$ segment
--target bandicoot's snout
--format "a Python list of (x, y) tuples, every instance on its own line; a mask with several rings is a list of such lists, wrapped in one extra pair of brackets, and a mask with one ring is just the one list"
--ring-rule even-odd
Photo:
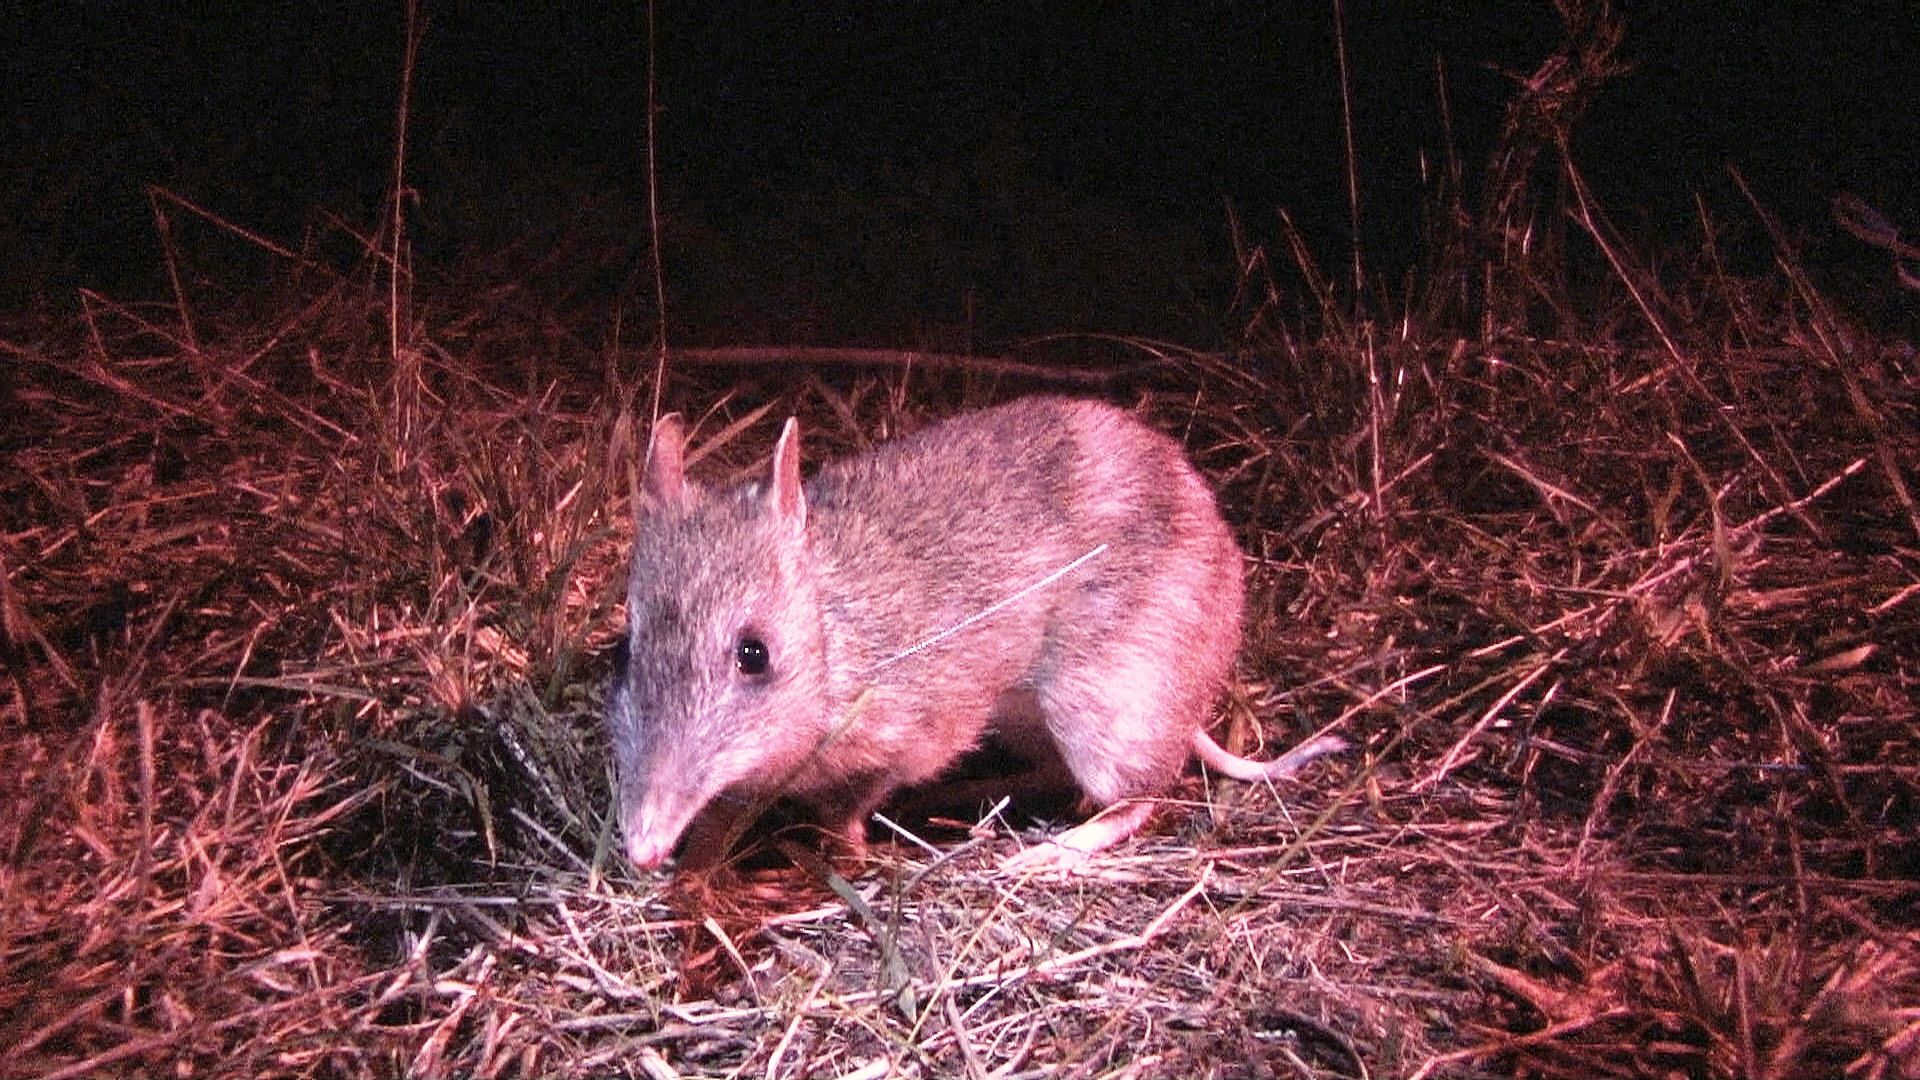
[(659, 869), (670, 861), (689, 825), (706, 800), (680, 782), (689, 778), (655, 768), (651, 772), (621, 779), (621, 807), (620, 820), (625, 850), (630, 861), (640, 869)]
[(662, 867), (672, 855), (674, 840), (667, 839), (659, 832), (649, 828), (645, 818), (638, 814), (628, 816), (623, 824), (627, 856), (634, 865), (642, 869), (653, 870)]

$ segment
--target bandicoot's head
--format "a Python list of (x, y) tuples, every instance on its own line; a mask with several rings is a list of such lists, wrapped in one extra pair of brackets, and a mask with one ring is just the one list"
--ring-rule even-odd
[(649, 452), (643, 503), (636, 513), (634, 549), (627, 595), (627, 635), (617, 659), (606, 716), (618, 774), (619, 812), (628, 855), (636, 865), (649, 869), (665, 863), (694, 816), (713, 799), (775, 794), (789, 787), (823, 737), (828, 718), (825, 664), (817, 589), (806, 541), (806, 502), (799, 482), (797, 425), (787, 422), (766, 481), (713, 493), (688, 482), (684, 474), (684, 432), (677, 415), (656, 423)]

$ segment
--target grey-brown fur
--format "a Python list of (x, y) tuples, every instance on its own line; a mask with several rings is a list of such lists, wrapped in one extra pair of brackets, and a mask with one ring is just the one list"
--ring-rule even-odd
[[(696, 812), (716, 804), (721, 815), (778, 794), (793, 795), (857, 838), (870, 811), (895, 789), (933, 779), (992, 730), (1016, 745), (1046, 738), (1096, 805), (1162, 792), (1179, 774), (1226, 679), (1241, 635), (1242, 558), (1208, 488), (1173, 440), (1105, 403), (1035, 397), (950, 419), (858, 456), (828, 464), (799, 485), (797, 425), (789, 421), (765, 480), (712, 492), (684, 480), (682, 425), (669, 416), (654, 431), (628, 591), (629, 652), (610, 693), (609, 722), (618, 767), (620, 812), (630, 858), (644, 867), (664, 863)], [(754, 676), (738, 654), (744, 637), (765, 642), (768, 669)], [(993, 614), (915, 651), (906, 651), (1017, 595)], [(1046, 587), (1030, 587), (1094, 551), (1099, 552)]]

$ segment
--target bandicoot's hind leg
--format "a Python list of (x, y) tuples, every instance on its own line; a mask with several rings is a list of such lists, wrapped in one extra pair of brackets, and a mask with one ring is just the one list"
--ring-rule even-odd
[(1168, 671), (1155, 660), (1164, 650), (1143, 647), (1117, 634), (1109, 639), (1105, 665), (1083, 662), (1068, 672), (1059, 670), (1036, 688), (1047, 727), (1061, 760), (1088, 801), (1102, 810), (1088, 821), (1043, 844), (1020, 852), (1004, 864), (1009, 871), (1070, 870), (1085, 862), (1089, 856), (1130, 837), (1150, 818), (1156, 797), (1175, 783), (1190, 753), (1190, 733), (1197, 729), (1215, 691), (1210, 672)]
[(1072, 584), (1048, 626), (1048, 640), (1034, 672), (1033, 688), (1049, 737), (1080, 789), (1102, 812), (1044, 847), (1020, 853), (1008, 868), (1067, 868), (1132, 835), (1152, 814), (1152, 799), (1175, 785), (1192, 751), (1192, 734), (1201, 729), (1226, 682), (1240, 641), (1243, 601), (1241, 556), (1204, 483), (1167, 443), (1164, 460), (1126, 479), (1111, 475), (1115, 460), (1090, 451), (1079, 464), (1092, 488), (1110, 495), (1082, 509), (1131, 543), (1117, 546)]

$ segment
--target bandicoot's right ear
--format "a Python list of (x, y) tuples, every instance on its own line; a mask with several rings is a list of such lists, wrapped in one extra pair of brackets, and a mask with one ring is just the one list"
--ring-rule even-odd
[(692, 502), (692, 492), (684, 475), (684, 455), (685, 433), (683, 421), (678, 413), (669, 413), (659, 418), (651, 431), (643, 490), (649, 501), (661, 506), (682, 507)]
[(799, 463), (799, 444), (800, 436), (797, 419), (790, 417), (785, 423), (777, 443), (770, 469), (767, 491), (768, 503), (777, 519), (788, 524), (797, 535), (804, 533), (806, 517), (806, 501), (800, 478)]

